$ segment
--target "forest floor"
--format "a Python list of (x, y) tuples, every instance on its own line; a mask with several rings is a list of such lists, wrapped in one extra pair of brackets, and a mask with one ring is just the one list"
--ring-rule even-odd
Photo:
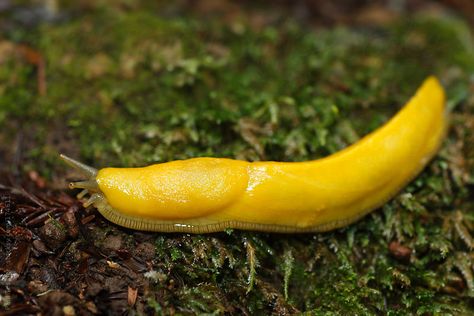
[[(318, 315), (434, 315), (474, 314), (474, 95), (474, 9), (471, 1), (339, 1), (337, 6), (327, 1), (238, 1), (176, 1), (169, 3), (142, 1), (81, 1), (63, 6), (54, 1), (16, 3), (5, 1), (0, 6), (0, 315), (175, 314), (274, 314), (281, 315), (308, 312)], [(136, 166), (201, 156), (224, 157), (249, 160), (301, 161), (323, 157), (342, 149), (383, 124), (409, 99), (425, 77), (436, 74), (446, 88), (452, 123), (443, 147), (421, 175), (385, 205), (353, 225), (327, 233), (285, 235), (232, 230), (204, 235), (135, 232), (112, 224), (92, 208), (84, 208), (66, 184), (81, 177), (58, 159), (61, 152), (95, 167)]]

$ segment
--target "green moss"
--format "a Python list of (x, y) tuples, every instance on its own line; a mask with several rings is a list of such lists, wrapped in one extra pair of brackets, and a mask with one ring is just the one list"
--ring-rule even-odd
[[(66, 168), (56, 159), (59, 151), (71, 152), (93, 166), (134, 166), (199, 156), (233, 157), (241, 159), (299, 161), (324, 156), (341, 149), (382, 124), (404, 103), (428, 74), (440, 76), (447, 89), (449, 105), (457, 122), (438, 158), (396, 198), (374, 213), (348, 228), (324, 234), (282, 235), (234, 231), (210, 235), (156, 234), (156, 255), (152, 268), (166, 277), (147, 292), (147, 309), (158, 314), (179, 310), (185, 313), (292, 313), (299, 310), (318, 315), (361, 314), (456, 314), (473, 312), (469, 300), (472, 288), (468, 273), (472, 256), (469, 240), (474, 213), (468, 203), (474, 168), (468, 169), (458, 161), (473, 161), (472, 152), (461, 146), (471, 138), (466, 121), (472, 119), (474, 104), (469, 95), (469, 80), (474, 72), (474, 55), (468, 27), (456, 19), (424, 16), (402, 19), (389, 26), (364, 29), (340, 28), (310, 30), (287, 18), (256, 31), (249, 18), (230, 24), (219, 18), (200, 19), (192, 15), (161, 17), (138, 6), (129, 13), (102, 6), (59, 24), (46, 24), (34, 29), (18, 29), (4, 35), (11, 40), (27, 42), (41, 51), (47, 63), (47, 95), (40, 97), (35, 94), (35, 67), (13, 57), (0, 65), (0, 124), (23, 122), (22, 129), (29, 139), (23, 170), (37, 169), (47, 176), (62, 174)], [(390, 253), (389, 245), (394, 239), (413, 251), (407, 260), (400, 260)], [(449, 280), (454, 274), (464, 278), (468, 289), (454, 289)]]

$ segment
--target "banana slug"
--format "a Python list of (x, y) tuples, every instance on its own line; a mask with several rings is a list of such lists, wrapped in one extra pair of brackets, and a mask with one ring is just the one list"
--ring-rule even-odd
[(94, 205), (105, 218), (118, 225), (137, 230), (167, 232), (209, 233), (224, 230), (228, 228), (284, 233), (305, 232), (322, 232), (342, 227), (352, 223), (385, 203), (420, 172), (435, 154), (444, 138), (447, 124), (444, 91), (436, 77), (429, 77), (401, 110), (384, 125), (352, 145), (325, 158), (304, 162), (250, 162), (221, 158), (197, 158), (167, 162), (140, 168), (105, 168), (96, 170), (64, 155), (60, 156), (68, 164), (80, 170), (87, 176), (88, 180), (69, 183), (71, 188), (82, 188), (79, 198), (92, 194), (83, 206)]

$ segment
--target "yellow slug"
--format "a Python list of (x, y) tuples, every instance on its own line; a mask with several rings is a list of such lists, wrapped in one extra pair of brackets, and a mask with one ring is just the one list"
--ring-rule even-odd
[(391, 198), (420, 172), (437, 151), (444, 137), (447, 124), (444, 90), (436, 78), (429, 77), (404, 107), (386, 124), (354, 144), (334, 154), (322, 159), (304, 162), (250, 162), (219, 158), (198, 158), (168, 162), (140, 168), (106, 168), (98, 170), (61, 155), (66, 162), (88, 174), (89, 180), (71, 183), (70, 188), (82, 188), (81, 197), (88, 193), (92, 194), (85, 206), (93, 205), (107, 219), (121, 226), (144, 231), (206, 233), (220, 231), (229, 228), (285, 233), (326, 231), (347, 225), (359, 219)]

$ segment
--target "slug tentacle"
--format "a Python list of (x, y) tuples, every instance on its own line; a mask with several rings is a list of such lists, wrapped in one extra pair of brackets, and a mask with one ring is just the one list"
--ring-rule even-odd
[(72, 189), (77, 188), (84, 189), (95, 192), (99, 190), (98, 184), (95, 178), (89, 180), (73, 182), (70, 183), (69, 186)]
[(84, 207), (88, 207), (92, 205), (96, 207), (101, 209), (109, 204), (108, 203), (100, 189), (98, 184), (97, 179), (98, 170), (92, 167), (86, 165), (63, 154), (60, 154), (60, 158), (61, 158), (70, 166), (83, 172), (86, 176), (90, 177), (88, 179), (69, 183), (69, 188), (74, 189), (83, 189), (77, 196), (78, 200), (83, 198), (90, 193), (92, 195), (83, 204)]
[(81, 171), (88, 176), (92, 178), (96, 176), (98, 171), (98, 170), (90, 166), (84, 164), (67, 156), (63, 154), (60, 154), (60, 158), (62, 158), (66, 163), (72, 167)]
[(83, 197), (89, 193), (90, 192), (86, 189), (83, 190), (78, 194), (76, 196), (78, 199), (82, 199)]
[(87, 207), (96, 203), (100, 201), (104, 198), (103, 197), (101, 194), (95, 193), (93, 194), (92, 194), (90, 198), (82, 205), (85, 207)]

